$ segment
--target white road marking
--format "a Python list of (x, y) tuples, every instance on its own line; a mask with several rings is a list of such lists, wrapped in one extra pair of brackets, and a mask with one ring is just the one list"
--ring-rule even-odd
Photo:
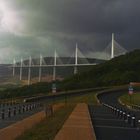
[(93, 126), (96, 127), (100, 127), (105, 128), (118, 129), (131, 130), (137, 130), (137, 128), (124, 127), (111, 126), (107, 126), (97, 125)]

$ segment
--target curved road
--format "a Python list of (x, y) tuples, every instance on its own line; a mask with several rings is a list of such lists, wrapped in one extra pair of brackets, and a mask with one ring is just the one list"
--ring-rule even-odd
[(120, 110), (121, 110), (127, 114), (130, 113), (131, 117), (134, 115), (136, 116), (136, 123), (139, 118), (140, 118), (140, 112), (138, 111), (134, 111), (130, 110), (123, 106), (124, 105), (119, 104), (118, 99), (124, 92), (114, 92), (105, 94), (99, 96), (99, 100), (105, 105), (99, 106), (89, 106), (89, 109), (93, 125), (96, 134), (97, 140), (139, 140), (140, 138), (140, 134), (139, 125), (137, 122), (136, 125), (137, 126), (133, 126), (132, 120), (131, 122), (127, 122), (129, 121), (123, 117), (118, 116), (110, 107), (105, 107), (106, 104), (112, 107), (114, 107)]
[[(31, 100), (26, 103), (17, 104), (13, 105), (4, 105), (4, 106), (0, 104), (0, 129), (4, 128), (12, 124), (22, 120), (40, 111), (44, 110), (44, 106), (48, 104), (54, 104), (55, 102), (61, 100), (59, 101), (64, 100), (66, 103), (68, 99), (69, 98), (81, 96), (84, 96), (86, 94), (91, 94), (91, 91), (98, 91), (98, 89), (87, 89), (85, 90), (77, 91), (67, 94), (63, 94), (51, 96), (47, 96), (39, 99), (37, 97), (36, 100)], [(40, 104), (40, 102), (43, 106), (32, 107), (32, 109), (30, 109), (26, 110), (27, 105)], [(8, 117), (8, 110), (10, 107), (11, 113), (10, 117)], [(2, 119), (2, 113), (4, 109), (4, 119)], [(16, 106), (16, 113), (14, 116), (14, 109)], [(25, 107), (25, 111), (23, 113), (23, 106)], [(21, 110), (20, 114), (19, 112), (19, 107)]]
[(135, 115), (137, 120), (140, 119), (140, 111), (135, 110), (131, 110), (127, 108), (126, 107), (126, 106), (121, 105), (118, 101), (119, 97), (123, 95), (123, 94), (127, 92), (122, 91), (124, 92), (119, 92), (121, 91), (117, 92), (114, 92), (106, 94), (103, 95), (99, 97), (99, 100), (104, 103), (108, 104), (114, 107), (116, 107), (130, 113), (131, 115)]

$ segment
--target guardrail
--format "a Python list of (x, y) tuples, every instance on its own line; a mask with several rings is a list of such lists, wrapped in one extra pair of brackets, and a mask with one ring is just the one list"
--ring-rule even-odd
[(107, 89), (109, 88), (104, 87), (102, 88), (93, 88), (80, 90), (72, 91), (67, 91), (57, 94), (42, 96), (38, 97), (26, 98), (25, 97), (24, 102), (29, 102), (42, 100), (51, 99), (59, 97), (63, 97), (68, 96), (66, 97), (74, 96), (78, 95), (87, 94), (90, 92), (102, 90)]
[(132, 127), (140, 126), (139, 125), (139, 120), (136, 120), (136, 118), (134, 114), (132, 115), (133, 114), (129, 114), (131, 113), (126, 111), (126, 110), (115, 107), (108, 104), (103, 103), (103, 107), (104, 106), (109, 109), (112, 113), (113, 114), (119, 119), (124, 120), (124, 122), (131, 126)]
[[(132, 127), (138, 127), (136, 128), (140, 129), (140, 119), (136, 119), (135, 114), (131, 115), (133, 114), (129, 114), (131, 113), (126, 111), (126, 110), (118, 108), (108, 104), (106, 104), (102, 102), (101, 102), (99, 98), (105, 94), (108, 94), (113, 92), (122, 91), (126, 91), (128, 90), (127, 87), (121, 87), (123, 88), (111, 89), (104, 90), (102, 91), (97, 93), (97, 99), (99, 103), (106, 107), (110, 109), (112, 113), (117, 116), (117, 118), (125, 120), (123, 121), (128, 124)], [(140, 111), (140, 106), (138, 105), (131, 104), (129, 107), (129, 108), (136, 109)]]
[(29, 104), (16, 104), (12, 105), (12, 106), (7, 104), (3, 106), (3, 104), (1, 104), (0, 109), (0, 119), (3, 120), (7, 118), (10, 118), (15, 116), (18, 115), (22, 114), (26, 112), (35, 110), (35, 109), (43, 107), (42, 106), (42, 104), (40, 103), (29, 103), (31, 104), (27, 103)]

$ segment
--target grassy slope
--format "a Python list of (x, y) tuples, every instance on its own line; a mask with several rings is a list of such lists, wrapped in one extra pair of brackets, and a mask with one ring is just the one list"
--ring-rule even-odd
[[(65, 91), (77, 89), (81, 89), (88, 88), (109, 86), (127, 84), (133, 81), (140, 81), (140, 73), (139, 75), (140, 69), (140, 50), (135, 50), (135, 51), (128, 53), (128, 54), (117, 57), (111, 60), (106, 62), (92, 67), (92, 69), (87, 71), (88, 72), (80, 73), (78, 74), (69, 78), (68, 78), (61, 82), (56, 81), (56, 86), (58, 91)], [(52, 89), (52, 83), (38, 83), (30, 86), (26, 86), (13, 89), (8, 89), (4, 91), (0, 92), (0, 98), (8, 98), (20, 96), (30, 96), (35, 95), (39, 93), (48, 94)]]
[(74, 105), (70, 106), (69, 104), (68, 106), (66, 106), (58, 111), (55, 112), (53, 116), (54, 117), (51, 117), (47, 118), (37, 125), (35, 126), (30, 130), (24, 133), (23, 135), (16, 139), (17, 140), (53, 140), (55, 136), (64, 123), (65, 121), (68, 117), (72, 111), (74, 107)]
[(72, 97), (66, 100), (61, 100), (53, 102), (55, 103), (62, 102), (66, 102), (67, 104), (64, 108), (56, 112), (52, 118), (48, 118), (43, 121), (39, 124), (34, 127), (30, 130), (26, 132), (16, 140), (53, 140), (53, 139), (64, 123), (64, 122), (68, 117), (69, 115), (72, 111), (75, 105), (75, 104), (83, 102), (86, 103), (91, 104), (95, 104), (96, 106), (97, 102), (96, 97), (96, 93), (91, 93), (87, 95), (83, 95), (78, 97)]
[(130, 105), (131, 104), (140, 105), (140, 92), (138, 92), (136, 93), (132, 95), (131, 94), (131, 98), (129, 94), (128, 96), (128, 93), (121, 96), (120, 99), (123, 103)]
[(130, 95), (127, 93), (126, 93), (120, 97), (120, 100), (124, 103), (128, 105), (132, 104), (139, 105), (140, 105), (140, 86), (133, 86), (134, 92), (134, 94)]
[(74, 88), (72, 89), (79, 87), (83, 88), (88, 87), (92, 87), (107, 86), (114, 85), (127, 84), (132, 81), (140, 81), (140, 73), (139, 75), (140, 67), (140, 50), (135, 50), (135, 51), (128, 53), (128, 54), (117, 57), (111, 60), (93, 67), (90, 71), (79, 74), (68, 79), (64, 80), (63, 85), (64, 83), (65, 88)]
[(92, 92), (90, 93), (85, 95), (75, 96), (77, 97), (72, 97), (65, 99), (61, 100), (61, 102), (64, 102), (67, 101), (65, 102), (75, 104), (80, 103), (93, 104), (95, 105), (98, 104), (96, 97), (96, 93)]

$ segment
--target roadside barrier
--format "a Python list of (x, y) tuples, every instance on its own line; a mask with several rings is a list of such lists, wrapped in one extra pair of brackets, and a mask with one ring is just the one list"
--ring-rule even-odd
[(32, 103), (28, 104), (20, 105), (20, 104), (16, 106), (15, 105), (13, 106), (7, 106), (11, 104), (6, 104), (6, 107), (5, 104), (1, 104), (0, 113), (0, 120), (4, 120), (8, 118), (15, 117), (13, 116), (24, 114), (22, 113), (28, 112), (34, 110), (35, 110), (42, 107), (42, 104), (40, 103)]
[(131, 125), (132, 127), (136, 127), (136, 119), (134, 114), (132, 117), (132, 121)]
[(11, 115), (11, 108), (9, 108), (8, 111), (8, 116), (10, 119)]
[[(131, 127), (135, 127), (139, 128), (140, 131), (140, 120), (137, 120), (135, 115), (132, 116), (130, 113), (131, 112), (128, 112), (120, 108), (118, 108), (116, 107), (102, 102), (101, 104), (106, 107), (110, 109), (113, 114), (119, 119), (125, 120), (123, 121), (126, 122), (128, 126), (130, 125)], [(97, 95), (98, 101), (100, 96), (100, 98), (105, 94), (106, 94), (116, 91), (125, 91), (128, 89), (123, 88), (122, 89), (112, 90), (107, 90), (99, 92)], [(138, 105), (131, 105), (130, 108), (132, 108), (136, 110), (140, 110), (140, 106)]]
[(14, 117), (16, 114), (16, 107), (14, 107), (13, 111)]
[(6, 110), (2, 109), (1, 116), (2, 120), (3, 119), (5, 118), (5, 111)]
[[(136, 119), (135, 115), (131, 116), (130, 112), (126, 113), (126, 111), (123, 111), (123, 110), (112, 106), (104, 103), (101, 104), (111, 110), (112, 113), (119, 119), (123, 119), (126, 123), (132, 127), (136, 127)], [(139, 123), (139, 128), (140, 126), (140, 119), (138, 125)]]
[(125, 121), (127, 117), (126, 112), (123, 112), (123, 120)]
[(127, 115), (127, 123), (130, 124), (131, 124), (131, 117), (129, 112)]

